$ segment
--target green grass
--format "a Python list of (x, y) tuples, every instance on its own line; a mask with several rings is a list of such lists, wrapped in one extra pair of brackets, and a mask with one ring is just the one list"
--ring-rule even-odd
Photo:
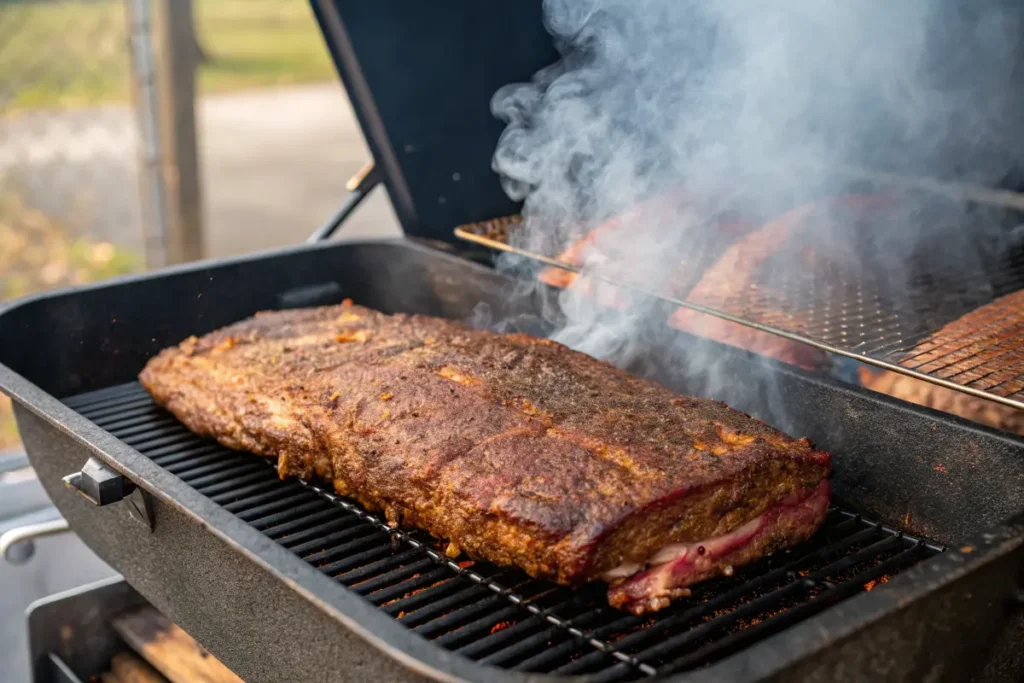
[(334, 68), (307, 0), (196, 0), (196, 16), (199, 35), (211, 61), (199, 71), (200, 89), (204, 92), (224, 91), (236, 89), (328, 80), (335, 78)]
[[(127, 44), (125, 4), (122, 0), (65, 1), (56, 3), (0, 2), (0, 112), (9, 113), (25, 109), (77, 107), (100, 103), (126, 101), (130, 95), (130, 63)], [(197, 32), (210, 61), (199, 69), (199, 91), (205, 93), (334, 79), (333, 68), (307, 0), (194, 0)]]

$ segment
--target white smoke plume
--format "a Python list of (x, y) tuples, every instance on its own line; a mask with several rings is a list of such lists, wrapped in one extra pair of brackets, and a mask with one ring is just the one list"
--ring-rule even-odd
[[(510, 198), (524, 201), (525, 226), (517, 245), (553, 256), (575, 235), (609, 217), (620, 216), (626, 227), (584, 254), (584, 271), (640, 282), (653, 291), (678, 268), (680, 252), (713, 242), (723, 213), (736, 209), (768, 217), (805, 199), (837, 195), (850, 189), (850, 166), (989, 184), (997, 184), (1023, 155), (1020, 44), (1023, 11), (1012, 1), (904, 0), (900, 2), (693, 0), (544, 0), (545, 24), (563, 58), (527, 83), (505, 86), (493, 97), (492, 112), (507, 124), (492, 161)], [(652, 300), (631, 299), (623, 310), (595, 304), (596, 296), (571, 290), (560, 296), (563, 317), (553, 338), (624, 366), (665, 333), (665, 308)], [(930, 259), (948, 259), (952, 268), (982, 269), (983, 254), (976, 234), (964, 234), (962, 215), (942, 229), (916, 215), (887, 227), (875, 249), (859, 255), (841, 229), (826, 220), (815, 244), (852, 264), (865, 257), (891, 267), (893, 287), (907, 287), (905, 262), (914, 250), (927, 249)], [(639, 203), (680, 192), (703, 199), (670, 212), (636, 210)], [(937, 202), (927, 210), (948, 219), (961, 208)], [(522, 264), (506, 257), (500, 265), (518, 270)]]

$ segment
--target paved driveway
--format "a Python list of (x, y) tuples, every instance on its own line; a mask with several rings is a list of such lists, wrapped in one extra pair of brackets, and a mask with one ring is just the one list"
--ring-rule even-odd
[[(370, 157), (341, 85), (331, 83), (204, 97), (197, 104), (208, 256), (221, 256), (298, 243), (333, 212), (345, 195), (344, 182)], [(114, 106), (68, 112), (38, 113), (0, 122), (0, 190), (5, 186), (22, 191), (31, 204), (79, 229), (101, 238), (137, 248), (141, 245), (136, 126), (130, 108)], [(346, 226), (345, 237), (392, 236), (399, 234), (396, 221), (383, 192), (379, 189)]]
[[(331, 84), (206, 99), (200, 109), (208, 235), (207, 252), (212, 256), (240, 253), (257, 248), (270, 248), (299, 242), (335, 211), (345, 194), (344, 184), (370, 158), (362, 134), (340, 85)], [(342, 237), (398, 236), (400, 232), (384, 191), (379, 188), (347, 223)]]

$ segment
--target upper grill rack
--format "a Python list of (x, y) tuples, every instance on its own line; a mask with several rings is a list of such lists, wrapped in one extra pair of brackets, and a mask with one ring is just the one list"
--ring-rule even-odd
[(213, 441), (196, 436), (157, 406), (136, 382), (65, 399), (65, 403), (270, 538), (437, 645), (485, 665), (524, 672), (587, 676), (590, 681), (623, 681), (645, 679), (698, 668), (725, 657), (834, 604), (887, 581), (890, 576), (942, 551), (941, 547), (866, 520), (849, 511), (833, 509), (824, 527), (811, 541), (737, 571), (733, 576), (695, 586), (694, 595), (655, 615), (638, 618), (609, 608), (600, 585), (574, 590), (535, 580), (516, 570), (447, 558), (439, 541), (422, 532), (391, 530), (381, 518), (330, 492), (296, 480), (281, 481), (265, 459), (228, 450)]
[[(650, 284), (624, 278), (613, 278), (588, 270), (588, 277), (790, 339), (833, 353), (1024, 410), (1024, 294), (992, 305), (952, 331), (942, 326), (1024, 288), (1024, 248), (1008, 249), (959, 272), (949, 266), (953, 245), (934, 244), (913, 253), (900, 267), (900, 283), (893, 284), (893, 264), (885, 260), (885, 245), (867, 240), (855, 247), (866, 251), (853, 268), (819, 256), (812, 245), (799, 245), (802, 254), (778, 249), (778, 243), (764, 244), (765, 254), (748, 259), (759, 264), (743, 288), (724, 286), (721, 294), (704, 292), (698, 301), (686, 299), (690, 289), (721, 251), (697, 235), (679, 255), (678, 277), (655, 289)], [(457, 227), (457, 237), (495, 250), (510, 252), (553, 268), (581, 272), (575, 265), (513, 246), (515, 229), (522, 223), (518, 215)], [(747, 274), (733, 273), (738, 280)]]

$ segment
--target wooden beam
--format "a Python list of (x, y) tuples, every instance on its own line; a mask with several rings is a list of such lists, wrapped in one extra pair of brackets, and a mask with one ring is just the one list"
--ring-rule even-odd
[(130, 653), (123, 652), (114, 656), (111, 663), (112, 672), (103, 674), (101, 679), (102, 683), (168, 683), (166, 679), (158, 673), (147, 663)]
[(172, 683), (243, 683), (243, 681), (164, 615), (150, 606), (123, 615), (113, 620), (112, 624), (115, 630), (130, 647)]

